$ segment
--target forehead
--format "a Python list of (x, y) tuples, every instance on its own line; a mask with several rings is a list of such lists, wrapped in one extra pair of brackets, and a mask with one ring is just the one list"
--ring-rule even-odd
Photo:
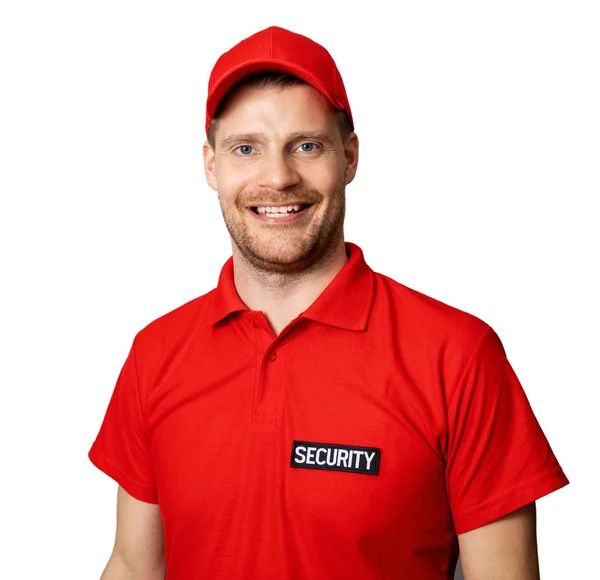
[(300, 84), (282, 88), (278, 87), (265, 87), (243, 86), (233, 91), (224, 103), (218, 121), (218, 133), (220, 138), (230, 132), (258, 132), (283, 134), (292, 132), (318, 130), (333, 131), (336, 127), (335, 123), (334, 108), (324, 96), (309, 84)]

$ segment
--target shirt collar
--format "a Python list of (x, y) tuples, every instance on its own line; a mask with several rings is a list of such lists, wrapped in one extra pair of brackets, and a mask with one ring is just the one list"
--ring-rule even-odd
[[(375, 280), (373, 271), (366, 263), (361, 248), (353, 243), (345, 242), (346, 251), (349, 257), (343, 267), (318, 297), (299, 317), (350, 330), (364, 330), (366, 326), (373, 302)], [(219, 279), (208, 306), (206, 325), (213, 325), (232, 313), (249, 309), (240, 298), (234, 285), (233, 257), (230, 257), (222, 268)]]

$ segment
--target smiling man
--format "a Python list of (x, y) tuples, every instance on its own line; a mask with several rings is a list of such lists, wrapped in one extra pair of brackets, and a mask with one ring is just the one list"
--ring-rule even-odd
[(453, 579), (459, 551), (466, 580), (534, 580), (539, 578), (535, 500), (569, 483), (540, 426), (496, 332), (482, 320), (371, 270), (358, 246), (344, 240), (345, 188), (355, 177), (358, 160), (358, 139), (342, 78), (328, 51), (307, 37), (272, 26), (240, 42), (219, 58), (210, 76), (206, 114), (207, 141), (203, 150), (206, 179), (217, 193), (233, 253), (223, 267), (215, 289), (158, 318), (137, 333), (114, 390), (101, 429), (89, 453), (90, 461), (118, 482), (116, 544), (102, 577), (106, 580), (214, 580), (351, 579)]

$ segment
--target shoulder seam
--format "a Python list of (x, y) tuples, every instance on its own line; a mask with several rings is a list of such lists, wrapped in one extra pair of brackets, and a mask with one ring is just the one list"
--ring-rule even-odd
[(143, 424), (143, 429), (144, 435), (147, 435), (147, 429), (146, 416), (144, 407), (139, 386), (139, 378), (137, 360), (136, 352), (135, 351), (138, 332), (134, 338), (132, 346), (133, 361), (135, 374), (135, 382), (136, 396), (140, 409), (140, 413), (142, 418)]
[(452, 392), (452, 396), (455, 397), (459, 386), (463, 381), (476, 355), (479, 351), (482, 345), (487, 337), (493, 330), (491, 326), (486, 323), (486, 327), (482, 335), (476, 345), (473, 351), (465, 365), (456, 383)]

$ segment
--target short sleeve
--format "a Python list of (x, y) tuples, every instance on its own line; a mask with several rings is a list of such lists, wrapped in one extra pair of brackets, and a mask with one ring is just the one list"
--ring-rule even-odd
[(488, 326), (448, 401), (448, 440), (445, 477), (447, 491), (456, 533), (460, 534), (491, 522), (570, 483), (557, 460), (535, 416), (524, 391), (506, 356), (504, 348), (496, 332)]
[(137, 499), (150, 503), (157, 503), (157, 493), (147, 436), (145, 429), (136, 364), (135, 339), (118, 377), (118, 378), (98, 434), (88, 454), (89, 458), (95, 466), (112, 478), (131, 495)]

